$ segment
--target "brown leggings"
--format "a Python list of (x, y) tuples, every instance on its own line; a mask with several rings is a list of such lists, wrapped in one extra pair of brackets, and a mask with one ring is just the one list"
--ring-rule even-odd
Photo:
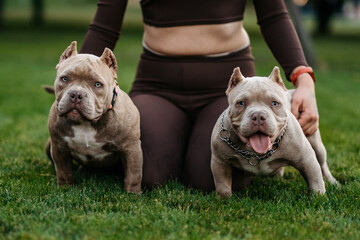
[[(225, 93), (230, 76), (234, 68), (239, 66), (244, 76), (255, 76), (255, 69), (250, 47), (223, 57), (209, 57), (195, 56), (178, 58), (159, 56), (144, 50), (139, 63), (136, 78), (130, 92), (130, 96), (140, 112), (141, 122), (141, 137), (144, 160), (143, 171), (143, 186), (148, 189), (165, 183), (172, 178), (188, 186), (206, 191), (214, 190), (213, 178), (210, 167), (211, 154), (210, 145), (211, 132), (218, 117), (228, 105)], [(233, 188), (246, 184), (249, 179), (236, 169), (233, 175)]]

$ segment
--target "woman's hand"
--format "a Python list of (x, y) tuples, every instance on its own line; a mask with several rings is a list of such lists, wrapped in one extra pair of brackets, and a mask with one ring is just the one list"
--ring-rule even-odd
[(295, 92), (293, 94), (291, 105), (291, 111), (298, 120), (302, 128), (302, 129), (306, 136), (309, 136), (315, 133), (319, 126), (319, 116), (316, 102), (315, 93), (315, 88), (313, 80), (308, 73), (302, 73), (297, 79)]

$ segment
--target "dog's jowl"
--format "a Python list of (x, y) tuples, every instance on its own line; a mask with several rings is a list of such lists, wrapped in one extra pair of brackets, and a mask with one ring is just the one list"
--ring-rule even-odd
[(50, 139), (46, 148), (48, 155), (54, 162), (58, 185), (70, 184), (74, 183), (72, 166), (73, 160), (86, 167), (91, 168), (108, 167), (113, 165), (122, 164), (124, 169), (124, 183), (126, 192), (141, 193), (142, 168), (143, 160), (140, 138), (140, 120), (138, 111), (127, 94), (120, 90), (116, 82), (117, 74), (117, 65), (115, 57), (111, 50), (106, 48), (101, 57), (88, 54), (77, 54), (76, 42), (72, 42), (70, 46), (64, 51), (56, 68), (57, 74), (54, 86), (55, 100), (50, 110), (48, 125), (49, 127)]
[(232, 195), (232, 167), (242, 169), (245, 174), (252, 175), (282, 175), (285, 166), (292, 166), (299, 170), (306, 181), (310, 192), (324, 194), (325, 190), (323, 175), (331, 184), (338, 184), (335, 178), (331, 175), (326, 162), (326, 150), (321, 140), (319, 130), (313, 135), (307, 138), (304, 134), (297, 120), (290, 111), (290, 105), (292, 91), (287, 91), (281, 78), (279, 68), (275, 67), (269, 77), (257, 77), (245, 78), (241, 73), (239, 68), (235, 68), (228, 85), (226, 92), (228, 98), (229, 106), (220, 116), (213, 130), (211, 141), (212, 154), (211, 163), (211, 168), (214, 178), (217, 193), (222, 197), (228, 197)]

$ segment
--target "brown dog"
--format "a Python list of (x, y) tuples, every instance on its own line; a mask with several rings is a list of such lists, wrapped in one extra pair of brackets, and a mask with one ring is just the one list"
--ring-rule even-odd
[(54, 88), (56, 98), (51, 108), (48, 121), (50, 137), (46, 151), (54, 163), (56, 172), (58, 185), (74, 184), (72, 166), (73, 159), (83, 166), (96, 168), (112, 166), (121, 162), (124, 168), (125, 175), (124, 184), (127, 192), (141, 193), (142, 168), (143, 160), (140, 138), (140, 121), (139, 112), (130, 99), (117, 85), (117, 65), (115, 57), (110, 49), (105, 49), (101, 57), (88, 54), (77, 54), (76, 42), (72, 42), (70, 46), (64, 51), (56, 68), (57, 72)]
[(284, 166), (293, 166), (299, 170), (308, 184), (310, 192), (325, 194), (325, 187), (323, 179), (323, 174), (331, 184), (337, 184), (336, 179), (331, 175), (326, 162), (326, 150), (321, 140), (319, 130), (307, 139), (304, 134), (297, 120), (290, 111), (291, 92), (287, 91), (281, 78), (279, 68), (276, 66), (269, 77), (259, 77), (245, 78), (241, 73), (239, 68), (235, 68), (230, 80), (226, 93), (228, 97), (229, 106), (219, 118), (213, 130), (211, 142), (212, 153), (211, 166), (217, 193), (224, 198), (232, 195), (232, 167), (240, 168), (250, 175), (282, 175)]

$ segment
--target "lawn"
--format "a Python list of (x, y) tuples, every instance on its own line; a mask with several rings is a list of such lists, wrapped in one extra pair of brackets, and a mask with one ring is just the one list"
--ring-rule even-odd
[[(78, 183), (75, 187), (57, 188), (54, 168), (45, 155), (44, 146), (48, 137), (47, 122), (48, 112), (54, 97), (47, 94), (40, 86), (52, 84), (55, 78), (55, 66), (63, 50), (74, 40), (81, 44), (96, 6), (83, 1), (69, 8), (66, 1), (47, 1), (47, 24), (39, 29), (26, 24), (27, 8), (16, 6), (15, 1), (7, 8), (5, 28), (0, 31), (0, 239), (360, 239), (360, 104), (360, 26), (340, 19), (336, 21), (333, 35), (329, 37), (313, 37), (317, 60), (316, 77), (317, 98), (320, 115), (320, 127), (324, 143), (328, 151), (328, 164), (333, 174), (342, 184), (341, 189), (327, 185), (327, 193), (323, 196), (308, 196), (305, 182), (299, 173), (290, 167), (286, 169), (284, 178), (257, 178), (247, 189), (236, 193), (230, 200), (220, 200), (215, 193), (204, 194), (175, 182), (138, 196), (125, 193), (122, 181), (117, 175), (101, 173), (77, 172), (75, 176)], [(130, 5), (121, 39), (115, 51), (119, 66), (119, 84), (124, 91), (128, 91), (132, 82), (141, 49), (141, 21), (138, 8)], [(250, 11), (246, 17), (251, 20), (246, 23), (251, 37), (258, 75), (268, 75), (276, 63), (253, 22), (254, 17)], [(313, 27), (310, 18), (309, 27)]]

